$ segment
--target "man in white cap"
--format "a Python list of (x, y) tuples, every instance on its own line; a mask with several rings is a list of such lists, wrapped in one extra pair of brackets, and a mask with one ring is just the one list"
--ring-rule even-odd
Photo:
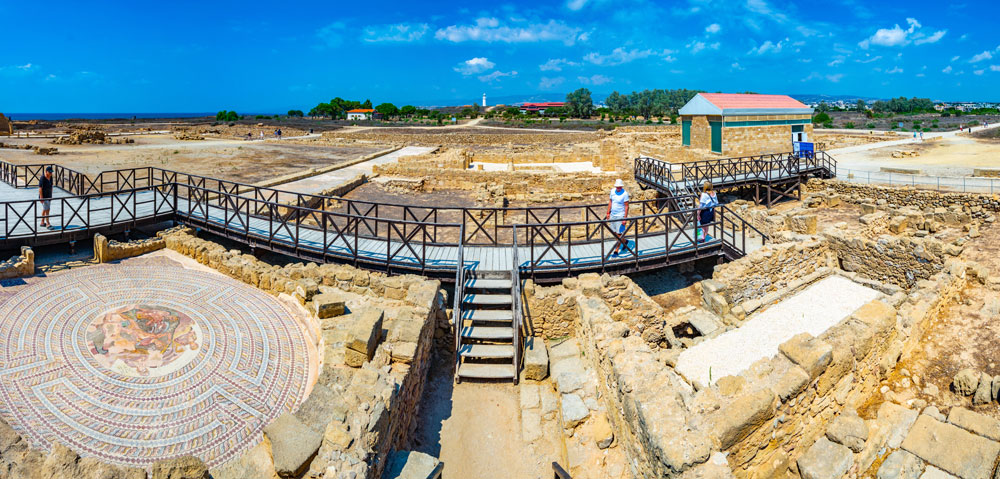
[(615, 249), (612, 256), (617, 257), (625, 244), (624, 235), (626, 228), (626, 219), (629, 207), (629, 195), (624, 188), (624, 183), (621, 179), (617, 179), (613, 190), (611, 191), (606, 220), (622, 220), (619, 226), (612, 224), (612, 227), (617, 231), (616, 235), (618, 239)]

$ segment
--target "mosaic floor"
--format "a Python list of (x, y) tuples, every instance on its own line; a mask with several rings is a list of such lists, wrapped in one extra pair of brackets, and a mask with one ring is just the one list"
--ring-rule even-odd
[(81, 454), (121, 465), (147, 467), (157, 460), (193, 454), (213, 468), (257, 443), (265, 424), (299, 404), (307, 388), (309, 353), (302, 331), (291, 313), (274, 297), (219, 274), (189, 269), (165, 257), (142, 263), (96, 266), (71, 270), (48, 278), (32, 279), (26, 284), (0, 286), (0, 415), (35, 447), (47, 449), (56, 441)]

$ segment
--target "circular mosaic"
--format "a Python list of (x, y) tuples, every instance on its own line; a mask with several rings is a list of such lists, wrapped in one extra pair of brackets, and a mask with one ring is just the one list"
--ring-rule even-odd
[(56, 441), (83, 455), (122, 465), (147, 467), (157, 460), (195, 455), (214, 468), (256, 443), (264, 427), (277, 416), (294, 408), (304, 396), (309, 375), (310, 351), (298, 321), (279, 301), (263, 292), (219, 274), (188, 269), (172, 264), (110, 265), (72, 270), (24, 287), (0, 303), (0, 415), (34, 446), (47, 449)]
[(101, 315), (91, 323), (87, 330), (87, 341), (91, 353), (103, 367), (129, 376), (152, 377), (168, 374), (191, 362), (197, 354), (203, 336), (200, 327), (185, 314), (168, 308), (143, 305), (129, 305)]

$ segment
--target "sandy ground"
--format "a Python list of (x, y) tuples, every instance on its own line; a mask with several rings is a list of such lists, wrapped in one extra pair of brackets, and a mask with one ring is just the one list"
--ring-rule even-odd
[[(877, 171), (883, 167), (918, 169), (927, 175), (946, 176), (958, 176), (971, 175), (974, 168), (1000, 168), (1000, 142), (973, 138), (966, 136), (952, 136), (913, 144), (890, 146), (869, 150), (836, 154), (838, 169), (843, 168), (867, 171)], [(917, 151), (920, 156), (904, 158), (891, 158), (892, 152), (897, 150)]]
[(431, 367), (420, 410), (420, 424), (416, 431), (413, 449), (438, 457), (444, 464), (442, 479), (469, 479), (548, 478), (552, 476), (551, 461), (558, 460), (559, 452), (551, 438), (558, 437), (561, 431), (544, 431), (543, 438), (537, 443), (530, 445), (521, 440), (520, 402), (518, 387), (512, 384), (462, 382), (455, 386), (452, 375), (453, 366), (451, 358), (436, 357)]
[[(310, 145), (272, 141), (216, 140), (188, 141), (178, 140), (169, 135), (152, 135), (137, 138), (134, 145), (58, 145), (59, 154), (54, 156), (40, 156), (24, 150), (0, 149), (0, 159), (20, 164), (55, 162), (92, 175), (105, 170), (150, 166), (245, 182), (256, 182), (308, 169), (322, 167), (347, 161), (378, 151), (379, 146), (332, 146), (320, 144)], [(37, 139), (10, 141), (46, 146)]]

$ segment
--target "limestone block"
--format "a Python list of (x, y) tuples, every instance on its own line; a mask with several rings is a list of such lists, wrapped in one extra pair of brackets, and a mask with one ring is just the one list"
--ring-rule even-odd
[(973, 395), (973, 404), (977, 405), (986, 404), (991, 402), (992, 386), (992, 377), (984, 373), (980, 373), (980, 378), (979, 383)]
[(906, 217), (902, 216), (895, 216), (890, 219), (889, 226), (889, 231), (894, 234), (899, 234), (906, 230), (908, 223)]
[(895, 326), (896, 314), (895, 309), (883, 302), (878, 300), (874, 300), (860, 307), (852, 316), (856, 319), (871, 327), (875, 332), (875, 334), (880, 334)]
[(948, 422), (969, 431), (979, 435), (996, 441), (1000, 441), (1000, 420), (960, 407), (953, 407), (950, 411), (948, 417)]
[(797, 461), (798, 468), (802, 479), (838, 479), (844, 477), (853, 462), (853, 455), (847, 447), (830, 441), (825, 437), (820, 437)]
[(811, 379), (809, 375), (805, 370), (798, 366), (793, 366), (779, 378), (776, 383), (770, 386), (779, 399), (783, 403), (796, 396), (805, 389)]
[(544, 379), (548, 374), (548, 353), (544, 342), (541, 338), (535, 337), (529, 337), (525, 339), (525, 348), (523, 357), (524, 369), (524, 375), (526, 379), (539, 381)]
[(299, 279), (291, 290), (295, 298), (302, 304), (303, 304), (312, 299), (315, 295), (319, 293), (318, 283), (314, 279), (305, 278), (303, 279)]
[(564, 428), (573, 428), (585, 421), (590, 416), (590, 411), (578, 394), (561, 394), (560, 409), (562, 417), (562, 424)]
[(161, 460), (154, 463), (150, 472), (150, 479), (209, 479), (209, 472), (207, 466), (198, 458), (191, 456), (186, 456), (174, 459)]
[(975, 370), (967, 367), (966, 369), (960, 370), (953, 379), (953, 386), (956, 393), (965, 396), (969, 396), (975, 393), (981, 377), (980, 373)]
[(779, 346), (779, 351), (785, 355), (790, 360), (804, 369), (813, 379), (820, 375), (823, 371), (830, 363), (832, 359), (832, 347), (829, 343), (813, 338), (809, 333), (802, 333), (793, 337)]
[(931, 465), (927, 465), (925, 472), (920, 476), (920, 479), (960, 479), (955, 476), (948, 473)]
[(887, 457), (878, 470), (877, 475), (877, 479), (918, 479), (924, 469), (924, 463), (919, 458), (912, 454), (903, 450), (896, 450)]
[(264, 428), (264, 432), (271, 443), (272, 455), (276, 472), (282, 477), (297, 477), (304, 472), (312, 458), (318, 450), (323, 440), (323, 434), (315, 431), (300, 421), (290, 413), (284, 413)]
[(341, 296), (331, 293), (324, 293), (313, 296), (312, 301), (313, 307), (313, 311), (317, 318), (322, 319), (343, 315), (345, 311), (345, 304)]
[(350, 446), (353, 441), (353, 439), (348, 432), (347, 427), (343, 424), (337, 421), (330, 421), (324, 432), (322, 443), (324, 447), (328, 447), (336, 451), (346, 451)]
[(528, 443), (532, 443), (543, 437), (542, 424), (542, 420), (540, 412), (536, 410), (521, 410), (522, 440)]
[(927, 415), (920, 415), (902, 443), (900, 447), (934, 466), (964, 479), (989, 479), (993, 471), (993, 466), (1000, 451), (1000, 443), (995, 442), (968, 432), (956, 426), (940, 422)]
[(222, 465), (210, 470), (211, 478), (216, 479), (272, 479), (276, 476), (272, 459), (270, 442), (265, 435), (261, 441), (235, 458)]
[(439, 460), (427, 454), (415, 451), (395, 451), (390, 458), (382, 477), (384, 479), (436, 479), (440, 472), (439, 468), (441, 464)]
[(802, 215), (786, 216), (786, 228), (796, 233), (803, 234), (816, 234), (818, 223), (817, 215)]
[(719, 444), (720, 448), (724, 450), (741, 440), (765, 421), (773, 416), (775, 408), (774, 393), (766, 389), (740, 397), (716, 413), (712, 426), (712, 435)]
[(853, 410), (848, 409), (835, 419), (826, 432), (826, 437), (832, 441), (846, 446), (856, 453), (862, 450), (868, 437), (868, 428), (864, 420), (859, 417)]
[(348, 365), (354, 367), (359, 367), (373, 357), (382, 332), (383, 313), (382, 309), (370, 308), (360, 313), (356, 313), (351, 316), (358, 316), (348, 332), (348, 338), (345, 344), (345, 360)]
[(392, 343), (391, 358), (394, 362), (398, 362), (410, 365), (416, 356), (418, 348), (418, 344), (414, 342), (397, 342)]
[(309, 396), (300, 406), (294, 414), (295, 418), (314, 431), (321, 434), (326, 428), (327, 424), (331, 418), (337, 415), (335, 411), (342, 406), (343, 398), (331, 388), (321, 384), (315, 384)]

